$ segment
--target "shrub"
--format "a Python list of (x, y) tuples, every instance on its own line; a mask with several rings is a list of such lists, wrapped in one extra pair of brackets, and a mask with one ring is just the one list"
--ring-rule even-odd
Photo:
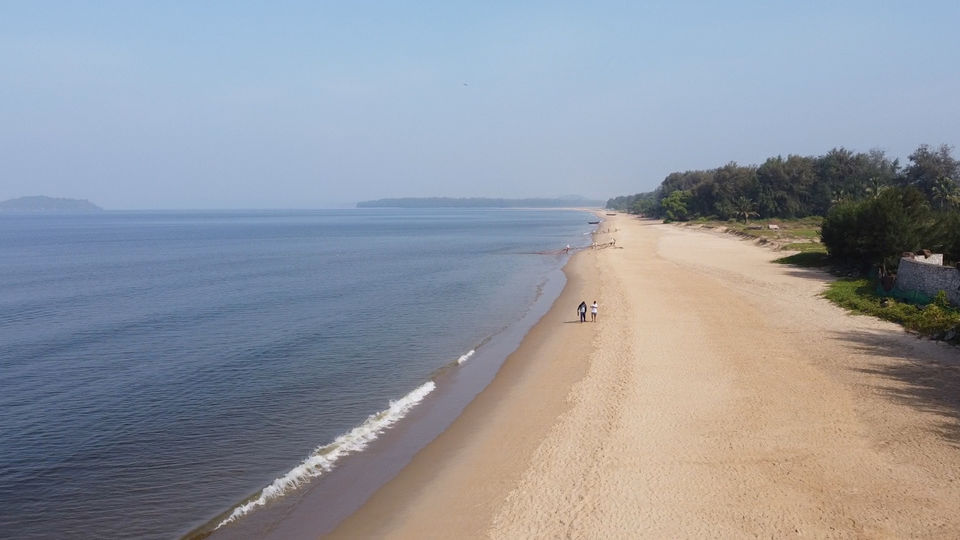
[(664, 218), (668, 221), (686, 221), (689, 216), (689, 211), (687, 205), (690, 198), (690, 192), (682, 190), (678, 190), (671, 193), (659, 202), (664, 214)]
[(924, 242), (933, 242), (932, 213), (923, 194), (912, 188), (896, 188), (886, 190), (875, 198), (853, 203), (842, 203), (831, 208), (823, 222), (821, 232), (822, 240), (831, 256), (839, 260), (857, 263), (864, 269), (876, 264), (895, 265), (903, 251), (917, 251), (925, 246)]

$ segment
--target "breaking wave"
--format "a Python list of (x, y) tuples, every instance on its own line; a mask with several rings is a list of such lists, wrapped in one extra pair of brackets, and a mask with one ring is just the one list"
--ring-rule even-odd
[(464, 354), (459, 357), (456, 364), (460, 365), (464, 364), (470, 358), (475, 354), (475, 349), (471, 349), (471, 350)]
[[(310, 480), (332, 470), (336, 461), (343, 456), (361, 451), (382, 432), (407, 415), (408, 412), (436, 388), (434, 381), (428, 381), (398, 400), (391, 401), (387, 409), (371, 415), (360, 425), (336, 438), (332, 443), (316, 448), (311, 455), (283, 476), (276, 479), (255, 497), (235, 508), (231, 514), (217, 525), (217, 529), (238, 519), (270, 501), (281, 497), (290, 490), (297, 488)], [(460, 358), (468, 358), (475, 351), (471, 351)]]

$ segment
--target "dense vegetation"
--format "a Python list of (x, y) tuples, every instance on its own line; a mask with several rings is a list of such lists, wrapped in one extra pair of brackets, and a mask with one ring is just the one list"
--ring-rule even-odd
[(878, 150), (860, 154), (838, 147), (821, 156), (779, 156), (770, 158), (758, 166), (743, 166), (733, 163), (714, 169), (670, 173), (653, 192), (613, 198), (606, 203), (608, 208), (675, 221), (683, 221), (696, 218), (735, 219), (747, 222), (754, 217), (784, 219), (811, 216), (825, 216), (822, 227), (822, 239), (832, 257), (866, 266), (889, 262), (903, 252), (927, 249), (944, 252), (948, 260), (960, 261), (960, 162), (952, 157), (950, 146), (944, 145), (934, 148), (923, 144), (909, 156), (909, 163), (905, 168)]
[(822, 240), (833, 257), (840, 260), (858, 263), (863, 266), (880, 265), (886, 268), (896, 268), (897, 261), (903, 252), (914, 252), (925, 249), (944, 253), (949, 261), (960, 261), (960, 211), (949, 207), (940, 209), (932, 208), (930, 203), (921, 191), (913, 187), (894, 187), (880, 193), (875, 197), (861, 201), (840, 203), (831, 208), (823, 222), (821, 232)]

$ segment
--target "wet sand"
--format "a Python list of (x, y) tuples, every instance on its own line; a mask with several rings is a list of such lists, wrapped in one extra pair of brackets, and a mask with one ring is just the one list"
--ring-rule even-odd
[[(415, 456), (413, 461), (334, 531), (333, 537), (455, 538), (582, 537), (590, 538), (787, 536), (842, 537), (960, 537), (960, 354), (958, 349), (909, 336), (898, 327), (872, 318), (851, 316), (817, 296), (830, 278), (818, 272), (770, 263), (780, 255), (737, 239), (617, 216), (607, 218), (600, 228), (618, 231), (596, 237), (600, 244), (616, 238), (616, 247), (579, 252), (566, 267), (568, 284), (552, 308), (510, 356), (494, 380), (444, 432)], [(597, 323), (579, 323), (574, 310), (581, 300), (601, 305)]]

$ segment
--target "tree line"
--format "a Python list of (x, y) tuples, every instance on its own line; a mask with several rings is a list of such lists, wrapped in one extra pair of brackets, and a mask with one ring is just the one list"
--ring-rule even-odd
[(616, 197), (607, 201), (607, 208), (674, 221), (702, 218), (727, 219), (824, 217), (822, 233), (824, 243), (833, 256), (873, 264), (895, 257), (902, 251), (915, 251), (923, 248), (943, 250), (951, 261), (960, 261), (960, 164), (947, 144), (934, 147), (922, 145), (908, 156), (909, 162), (905, 167), (878, 149), (863, 153), (836, 147), (820, 157), (794, 155), (771, 157), (758, 166), (743, 166), (732, 162), (716, 169), (673, 172), (652, 192)]

